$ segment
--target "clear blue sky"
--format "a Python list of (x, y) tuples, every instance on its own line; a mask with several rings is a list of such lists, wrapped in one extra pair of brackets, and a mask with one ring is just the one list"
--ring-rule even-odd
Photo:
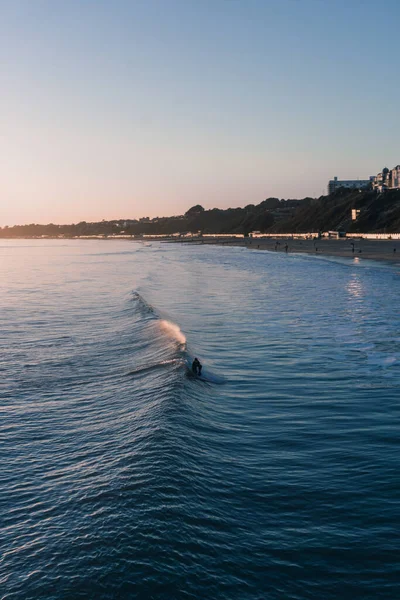
[(200, 202), (205, 208), (247, 205), (275, 195), (284, 198), (322, 195), (329, 178), (364, 178), (400, 163), (399, 77), (400, 37), (400, 2), (394, 0), (53, 0), (0, 0), (0, 67), (1, 172), (0, 225), (33, 222), (70, 222), (177, 214)]

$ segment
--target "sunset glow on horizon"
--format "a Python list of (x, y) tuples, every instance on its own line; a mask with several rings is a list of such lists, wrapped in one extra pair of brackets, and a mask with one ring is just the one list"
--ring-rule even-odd
[[(69, 2), (5, 0), (0, 5), (0, 44), (4, 59), (1, 73), (2, 159), (0, 226), (29, 223), (58, 223), (178, 215), (197, 203), (207, 208), (254, 205), (269, 197), (290, 198), (317, 197), (326, 192), (327, 181), (337, 175), (341, 179), (366, 179), (386, 166), (400, 164), (398, 106), (399, 84), (392, 66), (399, 53), (398, 25), (400, 9), (396, 0), (337, 2), (271, 0), (189, 2), (182, 0)], [(387, 14), (384, 25), (377, 27), (377, 11)]]

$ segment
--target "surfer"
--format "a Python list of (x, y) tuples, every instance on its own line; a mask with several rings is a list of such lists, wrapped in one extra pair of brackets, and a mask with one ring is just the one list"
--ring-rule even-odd
[(199, 360), (195, 357), (192, 364), (192, 372), (196, 375), (201, 376), (202, 366)]

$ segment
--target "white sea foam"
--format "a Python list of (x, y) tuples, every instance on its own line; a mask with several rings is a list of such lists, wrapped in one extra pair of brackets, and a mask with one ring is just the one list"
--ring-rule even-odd
[(167, 320), (160, 320), (159, 324), (161, 329), (165, 333), (183, 347), (185, 347), (186, 343), (186, 338), (179, 327), (179, 326), (174, 323)]

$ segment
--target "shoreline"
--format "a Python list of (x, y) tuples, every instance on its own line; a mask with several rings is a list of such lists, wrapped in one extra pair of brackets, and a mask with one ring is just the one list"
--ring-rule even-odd
[(171, 240), (170, 243), (179, 243), (201, 245), (211, 245), (243, 247), (252, 250), (286, 253), (286, 244), (288, 254), (309, 254), (319, 256), (327, 256), (352, 259), (354, 258), (388, 262), (392, 264), (400, 263), (400, 240), (382, 240), (350, 239), (346, 238), (332, 239), (321, 238), (317, 240), (296, 239), (288, 238), (242, 238), (195, 240)]
[(290, 234), (286, 237), (248, 238), (225, 237), (205, 238), (163, 238), (157, 237), (135, 238), (111, 236), (107, 237), (102, 236), (61, 238), (57, 237), (8, 237), (0, 238), (1, 241), (30, 240), (42, 241), (47, 240), (68, 241), (113, 241), (126, 241), (140, 243), (148, 245), (154, 242), (170, 243), (174, 244), (232, 246), (245, 248), (256, 251), (267, 251), (294, 254), (307, 254), (319, 256), (327, 256), (352, 259), (357, 258), (396, 264), (400, 262), (400, 239), (384, 240), (380, 239), (374, 240), (363, 238), (344, 238), (334, 239), (330, 238), (312, 239), (293, 238)]

